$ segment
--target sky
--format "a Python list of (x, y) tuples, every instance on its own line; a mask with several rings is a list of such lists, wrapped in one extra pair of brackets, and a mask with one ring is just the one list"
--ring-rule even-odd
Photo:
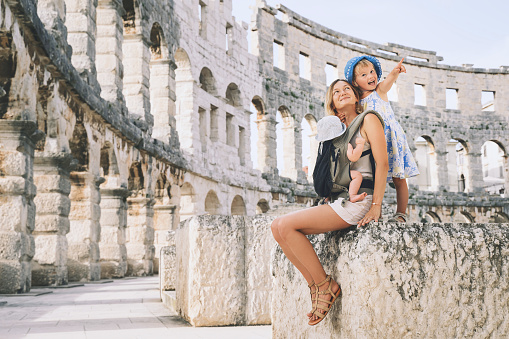
[[(440, 64), (460, 66), (464, 64), (474, 64), (474, 67), (489, 68), (497, 68), (502, 65), (509, 65), (509, 31), (507, 24), (509, 17), (509, 0), (486, 0), (482, 1), (464, 0), (432, 0), (420, 1), (414, 0), (406, 1), (386, 0), (382, 1), (366, 0), (349, 1), (339, 0), (265, 0), (268, 5), (273, 6), (280, 3), (297, 13), (330, 29), (362, 39), (382, 44), (389, 42), (420, 49), (434, 51), (445, 59)], [(248, 7), (256, 5), (256, 0), (232, 0), (235, 19), (250, 23), (252, 10)]]
[[(414, 0), (406, 1), (386, 0), (382, 1), (366, 0), (349, 1), (341, 0), (266, 0), (267, 4), (274, 7), (280, 3), (300, 15), (338, 32), (379, 44), (392, 43), (424, 50), (434, 51), (444, 59), (439, 64), (459, 66), (470, 63), (479, 68), (497, 68), (503, 65), (509, 66), (509, 29), (507, 25), (509, 17), (509, 0), (486, 0), (482, 1), (464, 0), (430, 0), (420, 1)], [(236, 21), (243, 21), (249, 24), (253, 11), (249, 6), (255, 6), (257, 0), (232, 0), (233, 11)], [(303, 167), (309, 164), (309, 144), (307, 137), (310, 133), (309, 125), (302, 123), (303, 132)], [(256, 149), (257, 135), (256, 125), (253, 121), (251, 128), (252, 140), (252, 159), (255, 168), (257, 163), (257, 154)], [(277, 161), (280, 172), (284, 169), (282, 147), (277, 147)], [(278, 141), (281, 137), (281, 123), (278, 123), (276, 130)], [(278, 114), (276, 121), (281, 122)]]

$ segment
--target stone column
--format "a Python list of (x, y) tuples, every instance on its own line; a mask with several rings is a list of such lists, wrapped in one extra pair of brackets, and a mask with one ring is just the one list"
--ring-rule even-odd
[(123, 55), (122, 51), (123, 33), (123, 25), (122, 16), (124, 13), (122, 2), (118, 0), (98, 0), (97, 15), (96, 65), (97, 77), (101, 87), (101, 97), (108, 101), (118, 105), (119, 102), (124, 102), (123, 93), (123, 74), (124, 70), (122, 62)]
[[(95, 64), (96, 58), (96, 35), (97, 31), (96, 20), (96, 14), (97, 0), (65, 0), (66, 8), (66, 24), (68, 32), (68, 39), (69, 43), (72, 47), (72, 64), (80, 74), (84, 80), (98, 92), (100, 91)], [(106, 46), (97, 46), (101, 48)]]
[(273, 172), (277, 167), (277, 155), (276, 151), (277, 147), (276, 140), (276, 129), (275, 127), (276, 121), (271, 117), (267, 115), (262, 118), (257, 120), (256, 122), (258, 126), (259, 139), (258, 148), (258, 168), (263, 172)]
[(153, 113), (154, 123), (154, 127), (152, 135), (155, 138), (165, 142), (168, 142), (172, 134), (172, 127), (175, 128), (175, 92), (170, 90), (170, 83), (172, 70), (174, 64), (168, 59), (163, 59), (159, 60), (153, 61), (150, 64), (150, 84), (151, 88), (150, 93), (151, 105), (151, 109)]
[(154, 273), (159, 273), (160, 252), (162, 247), (168, 246), (167, 236), (169, 231), (173, 229), (176, 205), (155, 205), (154, 208), (154, 246), (155, 250), (154, 267)]
[(123, 91), (128, 109), (132, 118), (135, 119), (145, 121), (150, 132), (154, 124), (154, 119), (150, 111), (150, 94), (149, 90), (150, 84), (150, 71), (149, 64), (151, 55), (148, 43), (141, 34), (125, 34), (122, 47), (124, 56), (123, 60), (125, 73), (124, 80), (124, 89)]
[(67, 153), (56, 153), (48, 154), (37, 152), (34, 161), (34, 179), (38, 192), (34, 200), (37, 210), (34, 235), (35, 243), (35, 255), (32, 262), (32, 283), (36, 286), (51, 286), (66, 285), (68, 281), (67, 258), (68, 245), (66, 235), (69, 231), (69, 219), (70, 205), (69, 194), (71, 190), (70, 173), (73, 156)]
[(316, 163), (316, 159), (318, 154), (318, 150), (319, 142), (317, 142), (315, 138), (316, 136), (316, 132), (311, 132), (313, 133), (309, 136), (310, 138), (310, 152), (309, 157), (308, 174), (307, 179), (309, 182), (313, 182), (313, 173)]
[(0, 249), (0, 293), (19, 293), (28, 292), (31, 287), (31, 262), (35, 249), (34, 240), (32, 234), (35, 224), (35, 206), (33, 199), (36, 193), (36, 188), (33, 182), (33, 168), (34, 146), (30, 136), (36, 129), (36, 123), (29, 121), (12, 121), (0, 120)]
[(144, 276), (153, 274), (154, 242), (154, 230), (153, 223), (154, 211), (153, 207), (155, 202), (154, 199), (138, 197), (128, 198), (128, 214), (126, 238), (126, 244), (128, 263), (127, 276)]
[(69, 248), (68, 255), (68, 267), (69, 281), (95, 281), (100, 279), (99, 248), (98, 244), (100, 237), (100, 197), (99, 186), (105, 179), (101, 177), (96, 177), (86, 172), (71, 172), (71, 179), (72, 186), (70, 195), (71, 203), (71, 211), (69, 215), (70, 223), (70, 231), (67, 236)]
[(468, 180), (466, 184), (467, 186), (466, 191), (471, 192), (475, 192), (479, 193), (484, 192), (484, 182), (482, 168), (482, 164), (481, 153), (469, 152), (468, 155), (468, 159), (469, 165), (467, 169), (469, 172), (469, 176), (470, 180)]
[(101, 196), (101, 201), (100, 205), (101, 211), (101, 217), (100, 221), (101, 229), (101, 238), (99, 243), (101, 275), (101, 279), (123, 278), (127, 270), (127, 253), (125, 244), (126, 240), (127, 214), (127, 198), (129, 191), (124, 188), (105, 188), (100, 190)]
[(282, 127), (283, 137), (283, 150), (284, 172), (279, 174), (292, 179), (293, 180), (297, 180), (298, 174), (298, 170), (301, 169), (301, 159), (297, 155), (301, 153), (301, 139), (300, 137), (301, 133), (296, 133), (295, 128), (295, 122), (292, 118), (292, 122), (287, 125)]
[(438, 189), (441, 193), (445, 190), (449, 190), (448, 164), (447, 151), (445, 150), (437, 151), (439, 150), (435, 149), (436, 157), (436, 171), (438, 178)]

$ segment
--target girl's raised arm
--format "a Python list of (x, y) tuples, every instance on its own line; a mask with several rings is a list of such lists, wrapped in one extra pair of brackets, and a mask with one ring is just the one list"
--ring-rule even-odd
[(403, 63), (404, 58), (401, 59), (401, 60), (396, 66), (388, 75), (385, 80), (379, 83), (379, 84), (376, 89), (377, 92), (383, 100), (388, 101), (388, 97), (387, 94), (392, 87), (392, 86), (397, 79), (400, 73), (406, 73), (406, 69)]

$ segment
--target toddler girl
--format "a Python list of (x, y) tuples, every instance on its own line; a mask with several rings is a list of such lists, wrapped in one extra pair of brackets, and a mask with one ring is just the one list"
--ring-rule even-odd
[(349, 83), (361, 91), (361, 103), (365, 110), (373, 110), (379, 113), (383, 117), (385, 125), (384, 129), (387, 145), (387, 150), (389, 161), (388, 181), (392, 181), (396, 189), (397, 201), (397, 210), (395, 214), (388, 222), (406, 222), (408, 217), (406, 213), (409, 197), (409, 193), (406, 178), (412, 177), (419, 174), (417, 167), (407, 142), (405, 133), (396, 119), (388, 98), (387, 94), (398, 77), (401, 72), (407, 73), (405, 68), (402, 64), (403, 58), (388, 75), (385, 80), (379, 83), (382, 73), (381, 63), (374, 57), (366, 55), (352, 58), (348, 61), (345, 67), (345, 76)]

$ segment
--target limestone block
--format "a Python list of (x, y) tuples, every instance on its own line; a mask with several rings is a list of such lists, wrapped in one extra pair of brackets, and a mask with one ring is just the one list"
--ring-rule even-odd
[(39, 215), (44, 214), (69, 215), (71, 204), (70, 199), (66, 196), (59, 193), (46, 193), (37, 195), (33, 200), (37, 207), (37, 214)]
[(91, 224), (91, 220), (71, 220), (70, 225), (70, 231), (67, 237), (70, 242), (74, 242), (78, 243), (83, 241), (83, 239), (88, 239), (90, 235)]
[(35, 175), (34, 182), (37, 187), (37, 193), (55, 192), (59, 192), (65, 195), (69, 195), (71, 188), (71, 184), (69, 179), (61, 175)]
[(22, 195), (24, 194), (27, 187), (26, 187), (28, 183), (24, 178), (20, 177), (4, 177), (0, 178), (0, 193), (5, 194), (18, 195)]
[(240, 324), (244, 322), (245, 299), (244, 225), (242, 217), (212, 216), (200, 216), (188, 219), (182, 223), (176, 234), (178, 270), (177, 287), (177, 312), (194, 326), (216, 326)]
[(22, 286), (21, 282), (23, 275), (23, 265), (18, 261), (9, 261), (0, 259), (0, 294), (6, 294), (15, 293), (21, 290)]
[(64, 236), (50, 235), (39, 235), (35, 237), (35, 245), (37, 249), (36, 255), (34, 256), (34, 260), (41, 264), (60, 264), (64, 259), (61, 253), (67, 254), (67, 241)]
[(118, 242), (118, 227), (106, 227), (102, 224), (101, 230), (101, 234), (100, 239), (101, 237), (101, 243), (113, 243), (117, 244)]
[(7, 196), (0, 197), (0, 230), (6, 230), (19, 231), (23, 229), (26, 224), (26, 218), (27, 204), (26, 199), (22, 196)]
[(16, 151), (10, 151), (2, 150), (1, 154), (2, 158), (0, 164), (0, 173), (3, 173), (4, 176), (14, 176), (25, 177), (29, 175), (28, 171), (27, 162), (27, 155), (23, 153)]
[(20, 233), (9, 232), (9, 233), (4, 232), (0, 232), (0, 244), (2, 244), (2, 249), (0, 252), (0, 260), (5, 260), (12, 261), (19, 260), (19, 259), (23, 253), (22, 242)]
[(277, 246), (272, 256), (274, 283), (272, 302), (272, 320), (273, 338), (376, 338), (380, 337), (395, 338), (411, 337), (426, 338), (501, 338), (509, 335), (509, 324), (505, 318), (509, 311), (509, 241), (508, 224), (402, 224), (376, 224), (362, 228), (310, 237), (325, 268), (341, 285), (343, 294), (325, 320), (317, 327), (308, 327), (306, 314), (311, 305), (307, 283)]
[(66, 235), (69, 231), (70, 227), (70, 222), (68, 218), (63, 216), (55, 215), (38, 215), (36, 219), (35, 226), (35, 230), (38, 232), (52, 232), (57, 233), (62, 235)]

